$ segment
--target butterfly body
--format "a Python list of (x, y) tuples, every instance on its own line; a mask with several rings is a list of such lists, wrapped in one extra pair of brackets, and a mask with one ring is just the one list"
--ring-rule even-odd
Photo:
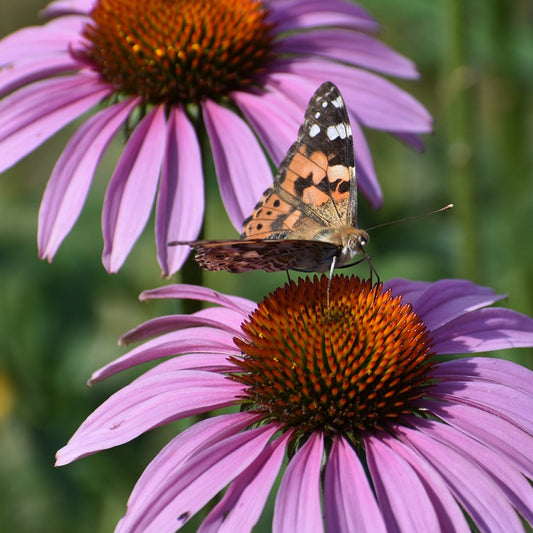
[(350, 265), (369, 240), (368, 234), (357, 226), (357, 186), (352, 134), (347, 110), (338, 88), (330, 82), (324, 82), (310, 100), (297, 140), (288, 151), (271, 186), (266, 190), (248, 218), (244, 221), (240, 240), (179, 242), (170, 244), (188, 244), (196, 250), (195, 260), (205, 269), (238, 272), (260, 269), (267, 271), (292, 270), (319, 272)]

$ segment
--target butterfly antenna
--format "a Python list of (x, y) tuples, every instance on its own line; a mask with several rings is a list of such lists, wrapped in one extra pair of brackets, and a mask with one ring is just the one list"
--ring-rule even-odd
[(373, 278), (373, 273), (376, 277), (376, 283), (379, 284), (380, 282), (380, 277), (372, 262), (370, 257), (364, 248), (365, 247), (361, 247), (361, 251), (365, 257), (365, 259), (368, 263), (370, 270), (370, 279), (372, 284)]
[(441, 208), (430, 212), (418, 215), (411, 216), (383, 223), (369, 228), (364, 228), (367, 232), (381, 227), (388, 226), (393, 224), (406, 222), (416, 220), (424, 217), (442, 212), (450, 209), (454, 207), (454, 204), (449, 204)]

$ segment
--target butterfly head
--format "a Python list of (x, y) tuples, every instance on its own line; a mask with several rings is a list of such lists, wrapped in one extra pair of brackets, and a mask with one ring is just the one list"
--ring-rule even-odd
[(361, 253), (363, 247), (367, 245), (369, 241), (369, 236), (367, 232), (350, 226), (342, 229), (340, 243), (342, 245), (342, 249), (337, 261), (338, 266), (349, 264), (357, 254)]

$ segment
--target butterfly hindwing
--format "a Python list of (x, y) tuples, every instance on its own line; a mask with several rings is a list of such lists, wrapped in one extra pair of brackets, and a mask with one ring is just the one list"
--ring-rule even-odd
[(296, 141), (290, 148), (280, 167), (273, 184), (264, 194), (252, 213), (244, 222), (241, 238), (248, 239), (255, 238), (272, 239), (305, 237), (309, 225), (314, 228), (344, 225), (356, 226), (357, 219), (357, 194), (352, 133), (346, 107), (337, 87), (329, 81), (320, 86), (311, 99)]
[(224, 270), (234, 273), (240, 273), (260, 269), (271, 272), (289, 269), (312, 272), (320, 270), (322, 266), (330, 264), (334, 255), (338, 253), (338, 247), (331, 243), (320, 241), (294, 240), (273, 240), (251, 239), (252, 240), (197, 241), (192, 244), (196, 252), (195, 259), (201, 267), (211, 271)]

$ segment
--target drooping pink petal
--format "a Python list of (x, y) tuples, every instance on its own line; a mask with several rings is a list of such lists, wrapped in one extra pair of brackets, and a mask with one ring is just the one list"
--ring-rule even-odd
[(83, 423), (64, 448), (57, 452), (57, 465), (63, 465), (90, 454), (128, 442), (146, 431), (174, 420), (226, 406), (232, 403), (238, 395), (243, 393), (243, 386), (219, 374), (203, 371), (182, 370), (172, 372), (143, 375), (115, 393), (92, 413)]
[(36, 81), (78, 69), (80, 64), (69, 54), (59, 54), (55, 53), (45, 56), (41, 56), (36, 59), (32, 57), (30, 60), (19, 61), (15, 67), (11, 65), (0, 69), (0, 97), (32, 83)]
[(325, 474), (324, 495), (325, 517), (327, 531), (347, 532), (352, 531), (375, 533), (386, 532), (384, 521), (371, 488), (368, 483), (368, 479), (359, 459), (350, 444), (342, 437), (335, 437), (328, 460)]
[(406, 428), (398, 427), (397, 434), (424, 456), (434, 469), (438, 471), (456, 498), (481, 531), (522, 531), (521, 522), (505, 495), (485, 472), (461, 453), (419, 431)]
[(165, 357), (188, 353), (194, 353), (213, 352), (226, 355), (241, 355), (233, 340), (233, 335), (212, 328), (202, 327), (196, 327), (166, 334), (146, 342), (111, 362), (92, 374), (89, 384), (102, 380), (118, 372), (143, 363)]
[(387, 281), (383, 284), (383, 291), (391, 289), (393, 297), (402, 296), (402, 303), (408, 303), (415, 304), (423, 293), (432, 284), (428, 282), (415, 281), (398, 278), (394, 278)]
[(509, 501), (529, 523), (533, 523), (533, 489), (522, 473), (509, 464), (503, 457), (475, 439), (468, 437), (461, 432), (442, 423), (433, 421), (425, 421), (420, 423), (417, 418), (418, 429), (435, 439), (440, 443), (448, 446), (475, 464), (492, 478), (493, 482), (507, 497)]
[(469, 533), (471, 530), (465, 518), (461, 509), (452, 495), (450, 490), (441, 477), (432, 467), (430, 463), (410, 448), (395, 438), (389, 436), (384, 438), (387, 445), (397, 454), (405, 460), (416, 473), (424, 485), (427, 493), (435, 510), (439, 523), (439, 531), (448, 531)]
[(304, 531), (308, 533), (324, 532), (320, 499), (320, 476), (321, 464), (324, 446), (322, 434), (314, 432), (300, 449), (291, 459), (281, 481), (276, 498), (273, 521), (273, 532), (278, 533), (292, 531)]
[(533, 320), (527, 316), (508, 309), (500, 308), (487, 308), (476, 310), (452, 320), (443, 326), (432, 332), (433, 344), (434, 351), (439, 354), (451, 354), (479, 352), (510, 348), (529, 347), (533, 345)]
[(216, 308), (208, 308), (192, 314), (178, 315), (167, 315), (149, 320), (131, 330), (121, 337), (120, 344), (128, 344), (132, 342), (136, 342), (172, 331), (193, 327), (202, 326), (206, 326), (219, 329), (227, 332), (233, 335), (240, 335), (241, 331), (240, 327), (243, 321), (242, 314), (228, 309)]
[(270, 12), (269, 19), (276, 23), (277, 32), (288, 32), (305, 28), (332, 26), (348, 27), (365, 32), (376, 32), (379, 28), (378, 23), (359, 5), (341, 0), (329, 0), (325, 2), (321, 0), (307, 0), (303, 2), (297, 2), (289, 1), (276, 3), (276, 9)]
[(88, 20), (85, 16), (65, 16), (47, 23), (41, 26), (33, 26), (24, 28), (12, 33), (0, 40), (0, 66), (11, 65), (17, 61), (53, 53), (68, 53), (70, 46), (74, 46), (83, 41), (82, 32)]
[(180, 527), (233, 479), (252, 463), (261, 452), (278, 428), (271, 425), (242, 432), (221, 440), (208, 447), (204, 447), (197, 453), (193, 455), (179, 468), (166, 477), (148, 497), (143, 506), (128, 511), (117, 527), (116, 532), (143, 533), (172, 533)]
[(449, 381), (434, 384), (431, 388), (431, 394), (433, 398), (455, 403), (463, 403), (498, 414), (504, 418), (513, 422), (527, 432), (533, 433), (533, 413), (523, 407), (533, 403), (533, 392), (524, 392), (511, 387), (506, 384), (480, 381), (473, 381), (468, 377), (458, 378), (455, 382)]
[(156, 236), (158, 260), (164, 275), (171, 275), (179, 269), (191, 251), (188, 246), (168, 246), (168, 242), (193, 240), (198, 237), (202, 224), (204, 213), (204, 182), (200, 149), (196, 133), (182, 107), (173, 107), (170, 112), (167, 130), (167, 144), (158, 195), (156, 213)]
[(232, 93), (232, 97), (250, 123), (275, 164), (279, 166), (291, 144), (296, 140), (299, 126), (304, 118), (305, 107), (298, 105), (278, 91), (274, 91), (268, 84), (267, 91), (259, 95), (247, 92), (237, 91)]
[(96, 1), (97, 0), (57, 0), (52, 2), (45, 8), (41, 11), (41, 15), (48, 18), (56, 17), (72, 13), (88, 14), (91, 10)]
[(319, 57), (328, 58), (363, 67), (389, 75), (405, 78), (417, 78), (419, 74), (413, 62), (371, 36), (345, 29), (335, 28), (322, 28), (303, 33), (295, 33), (284, 38), (279, 45), (279, 49), (282, 53), (297, 54), (304, 56), (315, 55)]
[(236, 478), (229, 487), (221, 501), (216, 505), (198, 529), (198, 533), (227, 533), (251, 531), (261, 515), (270, 491), (282, 464), (288, 439), (293, 434), (289, 430), (280, 437), (267, 445), (253, 463)]
[(166, 141), (166, 130), (164, 106), (156, 106), (135, 128), (126, 146), (110, 181), (106, 194), (102, 217), (102, 227), (104, 239), (104, 247), (102, 261), (107, 271), (113, 273), (118, 271), (144, 228), (149, 217), (155, 198)]
[(216, 443), (240, 432), (254, 423), (255, 418), (246, 412), (221, 415), (198, 422), (189, 427), (174, 438), (160, 451), (143, 472), (132, 492), (128, 501), (128, 508), (132, 514), (138, 513), (143, 507), (145, 501), (151, 498), (168, 476), (170, 476), (196, 453), (203, 448), (209, 447)]
[(44, 193), (39, 213), (38, 243), (40, 257), (51, 261), (60, 245), (76, 221), (83, 206), (96, 168), (103, 153), (111, 140), (137, 103), (138, 99), (127, 99), (103, 110), (86, 121), (69, 140), (52, 173)]
[(422, 480), (407, 462), (381, 439), (373, 435), (367, 435), (364, 440), (368, 466), (371, 474), (380, 507), (388, 530), (395, 531), (439, 531), (439, 523), (437, 515)]
[(202, 106), (206, 128), (210, 140), (220, 192), (224, 204), (229, 217), (236, 229), (241, 230), (243, 220), (248, 216), (266, 188), (272, 183), (272, 172), (257, 140), (247, 124), (233, 112), (207, 99)]
[(380, 130), (414, 133), (430, 132), (432, 128), (432, 119), (428, 112), (415, 98), (392, 83), (380, 76), (361, 69), (318, 59), (311, 60), (305, 59), (287, 61), (277, 61), (277, 67), (281, 70), (299, 75), (310, 80), (314, 80), (315, 86), (327, 79), (338, 85), (342, 93), (347, 106), (362, 125)]
[(506, 360), (479, 356), (477, 357), (463, 358), (442, 362), (432, 370), (432, 375), (439, 379), (452, 380), (463, 380), (471, 378), (477, 380), (491, 382), (498, 384), (504, 384), (509, 387), (527, 394), (532, 394), (533, 372), (522, 366)]
[(187, 284), (171, 284), (156, 289), (143, 291), (139, 298), (142, 301), (147, 301), (153, 299), (166, 299), (170, 298), (199, 300), (216, 304), (243, 313), (243, 318), (255, 309), (257, 304), (245, 298), (224, 294), (214, 290), (205, 287)]
[(413, 309), (423, 320), (425, 325), (432, 331), (466, 313), (491, 304), (506, 297), (495, 293), (493, 289), (486, 287), (482, 287), (466, 280), (446, 279), (430, 284), (425, 292), (419, 296), (419, 300), (413, 304)]
[(472, 406), (458, 403), (448, 403), (429, 401), (421, 401), (419, 405), (440, 418), (445, 422), (489, 446), (528, 477), (533, 479), (533, 455), (529, 453), (532, 443), (532, 435), (525, 432), (512, 421), (506, 420), (500, 416)]
[(0, 173), (10, 167), (70, 122), (81, 115), (110, 93), (110, 87), (100, 82), (96, 76), (77, 74), (73, 76), (66, 76), (38, 82), (19, 90), (0, 100), (0, 115), (3, 119), (0, 123)]

